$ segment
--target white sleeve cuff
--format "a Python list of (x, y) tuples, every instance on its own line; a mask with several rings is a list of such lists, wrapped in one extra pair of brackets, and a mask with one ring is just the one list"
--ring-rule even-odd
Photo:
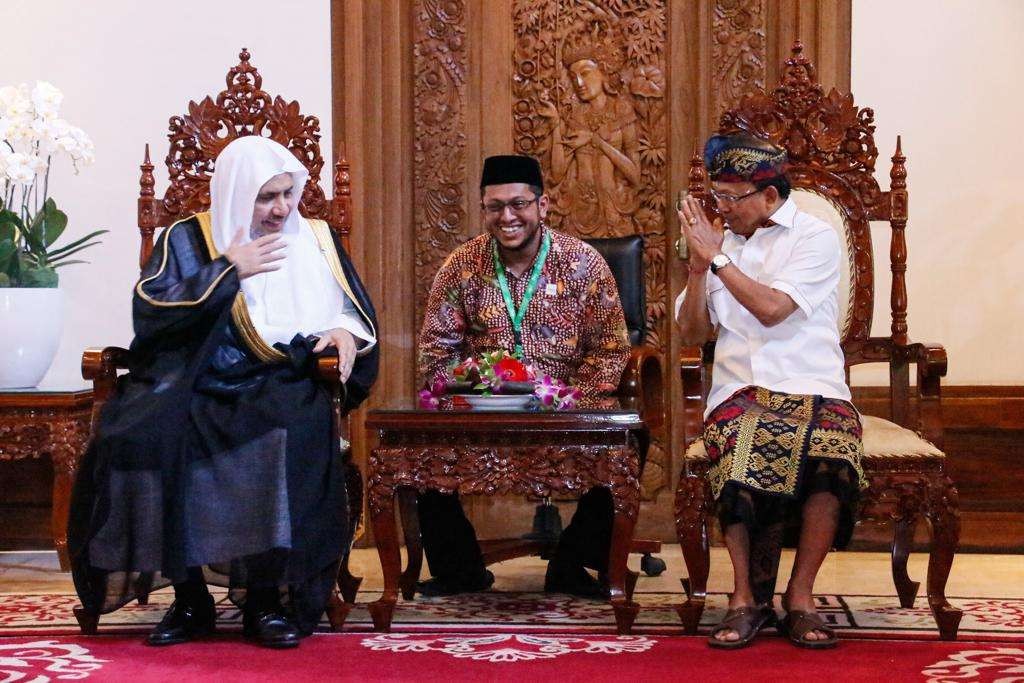
[(809, 301), (800, 293), (798, 289), (789, 283), (784, 281), (777, 280), (771, 283), (770, 288), (774, 289), (788, 295), (808, 319), (813, 311), (813, 307)]

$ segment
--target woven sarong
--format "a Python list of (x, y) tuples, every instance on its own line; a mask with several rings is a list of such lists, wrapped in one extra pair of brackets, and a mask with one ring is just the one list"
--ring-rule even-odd
[(740, 390), (714, 409), (705, 422), (703, 438), (711, 462), (710, 481), (714, 498), (718, 499), (725, 485), (730, 481), (750, 490), (791, 498), (796, 497), (807, 458), (843, 461), (853, 468), (862, 489), (866, 484), (860, 464), (863, 451), (861, 422), (858, 414), (850, 402), (818, 396), (789, 394), (751, 386)]

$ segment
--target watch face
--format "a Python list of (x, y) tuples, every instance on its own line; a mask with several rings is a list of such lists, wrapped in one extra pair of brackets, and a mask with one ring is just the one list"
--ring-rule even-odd
[(715, 265), (720, 268), (730, 263), (730, 259), (725, 254), (719, 254), (712, 258), (712, 261)]

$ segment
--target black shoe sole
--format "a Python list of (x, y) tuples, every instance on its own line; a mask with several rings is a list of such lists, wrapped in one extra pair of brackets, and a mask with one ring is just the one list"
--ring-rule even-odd
[(155, 639), (151, 636), (147, 637), (146, 641), (147, 645), (157, 647), (163, 647), (185, 643), (195, 639), (211, 635), (216, 631), (215, 626), (211, 626), (207, 629), (202, 629), (178, 637), (166, 639)]

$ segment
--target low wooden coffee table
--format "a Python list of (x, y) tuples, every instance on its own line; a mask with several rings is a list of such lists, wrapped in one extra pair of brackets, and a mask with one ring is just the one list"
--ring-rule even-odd
[(418, 409), (411, 399), (368, 412), (366, 427), (376, 433), (378, 444), (369, 454), (368, 503), (384, 578), (384, 594), (369, 606), (376, 630), (389, 631), (399, 590), (401, 565), (395, 513), (395, 497), (398, 489), (435, 490), (447, 493), (494, 495), (510, 493), (542, 497), (558, 494), (581, 494), (595, 486), (609, 487), (614, 503), (614, 521), (608, 571), (611, 599), (619, 633), (628, 634), (639, 608), (631, 599), (632, 585), (627, 586), (627, 559), (639, 505), (639, 459), (634, 431), (644, 428), (638, 411), (625, 405), (610, 409), (563, 412), (436, 410)]

